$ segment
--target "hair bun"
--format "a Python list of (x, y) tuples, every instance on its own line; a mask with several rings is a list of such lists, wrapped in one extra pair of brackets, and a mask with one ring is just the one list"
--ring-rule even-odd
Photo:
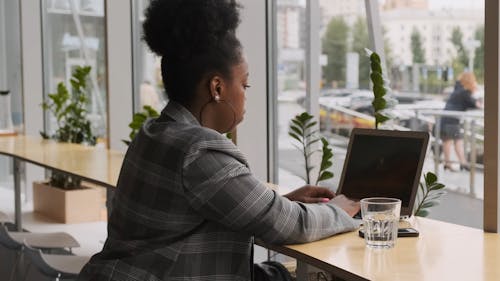
[(217, 45), (228, 33), (234, 33), (240, 21), (239, 10), (240, 7), (235, 0), (152, 0), (145, 12), (146, 18), (143, 25), (143, 29), (144, 33), (143, 38), (154, 53), (169, 58), (173, 57), (180, 58), (202, 52)]

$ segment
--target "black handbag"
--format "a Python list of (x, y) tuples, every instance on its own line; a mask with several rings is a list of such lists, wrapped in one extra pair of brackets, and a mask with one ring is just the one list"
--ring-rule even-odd
[(290, 273), (281, 263), (274, 261), (268, 261), (258, 264), (254, 264), (254, 281), (293, 281), (292, 277)]

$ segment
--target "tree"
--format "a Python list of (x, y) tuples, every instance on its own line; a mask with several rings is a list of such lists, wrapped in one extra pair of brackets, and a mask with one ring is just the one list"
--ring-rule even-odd
[(347, 42), (349, 27), (342, 17), (334, 17), (329, 23), (325, 34), (323, 38), (322, 45), (323, 52), (326, 54), (328, 61), (327, 65), (323, 69), (324, 77), (327, 83), (330, 83), (334, 81), (338, 82), (339, 86), (345, 85), (346, 58), (347, 46)]
[(359, 54), (359, 88), (365, 89), (369, 89), (370, 83), (369, 77), (370, 75), (370, 59), (366, 55), (365, 48), (369, 48), (370, 44), (368, 34), (366, 19), (361, 17), (358, 17), (352, 28), (352, 43), (351, 50)]
[(420, 32), (415, 28), (413, 28), (411, 35), (411, 41), (412, 61), (414, 63), (425, 63), (425, 50), (422, 45), (422, 38)]
[(460, 73), (463, 71), (464, 67), (468, 65), (468, 61), (469, 59), (467, 53), (463, 44), (463, 34), (460, 28), (458, 26), (453, 28), (452, 33), (450, 40), (456, 49), (457, 55), (453, 60), (453, 66), (455, 73)]
[(484, 81), (484, 25), (481, 25), (483, 26), (478, 27), (475, 32), (475, 39), (479, 41), (480, 43), (479, 48), (478, 46), (475, 50), (474, 65), (474, 73), (475, 73), (478, 80), (479, 81)]

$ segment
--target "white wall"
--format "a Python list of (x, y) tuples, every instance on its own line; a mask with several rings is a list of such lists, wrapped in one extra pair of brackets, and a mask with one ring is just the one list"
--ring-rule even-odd
[(251, 88), (247, 90), (246, 111), (245, 120), (238, 126), (237, 137), (238, 146), (245, 155), (253, 172), (260, 180), (267, 181), (267, 92), (267, 75), (266, 52), (266, 0), (242, 0), (239, 2), (243, 5), (242, 16), (242, 21), (238, 31), (238, 37), (242, 42), (249, 65), (250, 78), (249, 81)]
[[(40, 1), (25, 0), (21, 0), (21, 45), (22, 67), (22, 82), (24, 123), (24, 133), (28, 135), (38, 136), (40, 131), (44, 129), (43, 111), (40, 105), (43, 100), (43, 78), (42, 55), (41, 16), (41, 10)], [(24, 185), (22, 187), (27, 198), (31, 198), (31, 181), (44, 179), (44, 170), (36, 165), (27, 164), (26, 169)]]
[(22, 64), (24, 107), (25, 133), (29, 135), (38, 135), (40, 130), (44, 128), (43, 118), (44, 114), (40, 105), (43, 100), (43, 87), (42, 48), (41, 25), (41, 12), (40, 1), (25, 0), (21, 0), (21, 18)]
[[(240, 2), (244, 7), (242, 11), (242, 21), (238, 31), (238, 37), (242, 42), (248, 62), (250, 75), (249, 83), (252, 87), (247, 90), (246, 111), (245, 120), (238, 126), (237, 133), (237, 138), (238, 146), (249, 162), (252, 171), (261, 181), (268, 181), (267, 132), (268, 119), (267, 108), (267, 74), (266, 51), (267, 46), (266, 37), (266, 0), (241, 0)], [(255, 246), (254, 257), (254, 262), (260, 262), (267, 259), (267, 250), (259, 246)]]
[(133, 94), (132, 71), (132, 45), (131, 22), (131, 2), (120, 0), (106, 0), (107, 45), (107, 63), (108, 85), (108, 126), (109, 148), (117, 150), (125, 151), (126, 147), (121, 140), (128, 139), (130, 131), (128, 125), (132, 119), (133, 111)]

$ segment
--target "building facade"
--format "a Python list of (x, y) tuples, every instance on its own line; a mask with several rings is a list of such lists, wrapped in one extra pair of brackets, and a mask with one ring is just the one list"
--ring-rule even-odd
[(463, 43), (466, 47), (474, 38), (475, 33), (478, 28), (483, 25), (483, 18), (480, 11), (468, 10), (453, 10), (445, 9), (439, 10), (398, 8), (396, 9), (385, 10), (381, 12), (381, 18), (382, 24), (385, 29), (385, 35), (391, 48), (395, 65), (412, 65), (411, 39), (412, 31), (417, 30), (420, 34), (425, 56), (425, 63), (431, 65), (449, 65), (451, 61), (456, 55), (456, 49), (450, 40), (451, 38), (453, 29), (458, 27), (463, 35)]

